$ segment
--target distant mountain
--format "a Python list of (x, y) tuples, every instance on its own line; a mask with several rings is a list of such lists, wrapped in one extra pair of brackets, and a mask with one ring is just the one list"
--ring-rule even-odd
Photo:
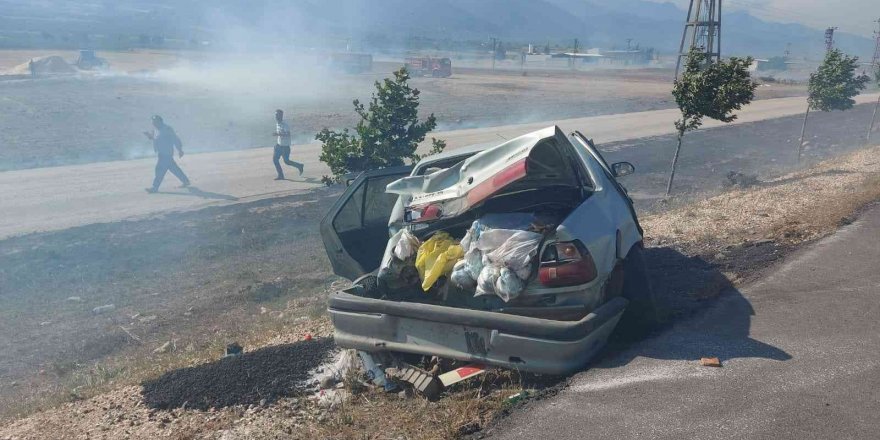
[[(627, 40), (668, 53), (678, 49), (686, 12), (671, 3), (660, 3), (642, 0), (222, 0), (0, 0), (0, 45), (5, 33), (62, 33), (149, 34), (181, 39), (200, 38), (246, 44), (279, 41), (306, 41), (310, 44), (351, 39), (354, 43), (371, 38), (400, 43), (414, 37), (451, 41), (484, 41), (496, 37), (508, 42), (543, 44), (547, 42), (567, 43), (578, 37), (582, 47), (624, 47)], [(791, 42), (793, 56), (821, 57), (823, 49), (823, 31), (796, 24), (783, 24), (764, 21), (741, 11), (724, 13), (722, 25), (722, 51), (726, 54), (747, 54), (762, 57), (780, 55)], [(836, 37), (839, 47), (851, 53), (869, 57), (874, 47), (870, 39), (840, 32)]]

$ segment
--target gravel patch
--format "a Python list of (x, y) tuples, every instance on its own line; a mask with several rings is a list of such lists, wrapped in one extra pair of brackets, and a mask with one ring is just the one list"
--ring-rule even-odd
[(301, 341), (290, 344), (267, 347), (240, 355), (223, 358), (215, 362), (171, 371), (156, 379), (144, 382), (142, 394), (145, 404), (156, 409), (189, 408), (205, 410), (209, 408), (222, 408), (235, 405), (263, 405), (274, 402), (279, 398), (300, 394), (303, 382), (308, 379), (310, 372), (328, 360), (334, 344), (331, 337), (307, 341)]

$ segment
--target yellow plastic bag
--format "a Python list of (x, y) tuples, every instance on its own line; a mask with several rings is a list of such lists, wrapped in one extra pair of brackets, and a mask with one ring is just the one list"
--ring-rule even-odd
[(464, 252), (461, 246), (450, 236), (444, 232), (438, 232), (428, 240), (421, 245), (417, 253), (416, 265), (422, 284), (423, 290), (427, 292), (436, 282), (442, 276), (449, 276), (456, 262), (463, 258)]

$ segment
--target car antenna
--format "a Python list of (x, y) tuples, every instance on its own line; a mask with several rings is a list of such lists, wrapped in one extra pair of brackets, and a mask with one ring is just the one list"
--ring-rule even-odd
[(508, 140), (508, 139), (498, 133), (494, 133), (497, 134), (495, 135), (503, 139), (504, 140)]

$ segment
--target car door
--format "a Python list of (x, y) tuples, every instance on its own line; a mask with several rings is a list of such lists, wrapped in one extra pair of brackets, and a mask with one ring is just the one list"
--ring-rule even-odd
[(399, 195), (385, 193), (386, 185), (410, 174), (412, 166), (402, 166), (364, 172), (354, 180), (326, 214), (320, 225), (320, 231), (325, 248), (335, 274), (348, 279), (353, 280), (364, 274), (372, 272), (379, 267), (388, 239), (388, 223), (391, 212)]
[(607, 273), (611, 271), (618, 260), (624, 258), (633, 245), (642, 240), (642, 232), (630, 199), (623, 188), (616, 180), (598, 151), (580, 133), (570, 138), (577, 154), (581, 156), (583, 163), (595, 185), (593, 194), (566, 219), (565, 225), (574, 238), (580, 238), (593, 254), (598, 269)]

